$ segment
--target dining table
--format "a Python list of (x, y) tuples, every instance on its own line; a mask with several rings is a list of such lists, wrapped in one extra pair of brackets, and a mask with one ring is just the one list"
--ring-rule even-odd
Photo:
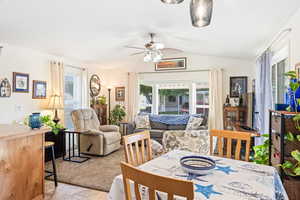
[[(141, 165), (137, 167), (144, 171), (152, 173), (157, 175), (185, 180), (191, 180), (194, 184), (194, 200), (201, 200), (205, 199), (216, 200), (288, 200), (287, 194), (284, 188), (277, 170), (271, 166), (261, 165), (250, 162), (236, 160), (219, 157), (205, 155), (205, 156), (214, 160), (216, 164), (215, 168), (211, 170), (211, 172), (205, 175), (198, 175), (185, 172), (181, 166), (180, 161), (181, 158), (187, 156), (201, 156), (199, 154), (187, 151), (177, 150), (173, 150)], [(125, 200), (125, 195), (124, 191), (122, 175), (118, 175), (114, 179), (108, 195), (108, 200)], [(146, 186), (140, 186), (141, 199), (148, 200), (148, 192)], [(167, 200), (167, 194), (158, 191), (156, 194), (158, 200)], [(132, 191), (132, 199), (135, 200), (133, 187), (131, 187)], [(185, 198), (179, 197), (175, 197), (176, 200), (180, 200)]]

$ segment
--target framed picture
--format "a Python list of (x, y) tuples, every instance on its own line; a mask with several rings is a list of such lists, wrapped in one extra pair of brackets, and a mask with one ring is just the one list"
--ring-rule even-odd
[(181, 57), (183, 58), (171, 58), (163, 59), (159, 62), (155, 64), (155, 70), (158, 71), (175, 70), (185, 70), (186, 68), (187, 62), (187, 58), (185, 57)]
[(246, 76), (240, 76), (236, 77), (230, 77), (230, 97), (232, 98), (236, 98), (243, 94), (247, 93), (247, 84), (248, 80)]
[(115, 100), (118, 101), (125, 101), (125, 87), (116, 87), (115, 90)]
[(296, 76), (297, 74), (297, 80), (300, 81), (300, 63), (297, 63), (295, 66)]
[(13, 92), (24, 93), (28, 93), (29, 91), (29, 74), (14, 72), (13, 73)]
[(11, 86), (8, 79), (6, 78), (0, 81), (0, 97), (10, 97), (11, 95)]
[(47, 92), (47, 83), (44, 81), (33, 80), (33, 87), (32, 98), (35, 99), (45, 99), (47, 95), (46, 96)]

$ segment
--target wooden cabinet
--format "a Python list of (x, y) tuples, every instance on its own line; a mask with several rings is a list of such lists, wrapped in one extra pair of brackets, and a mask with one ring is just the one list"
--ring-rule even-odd
[(232, 127), (233, 128), (242, 125), (247, 125), (247, 107), (238, 107), (224, 106), (223, 111), (224, 129), (231, 129), (228, 127)]
[(290, 132), (295, 135), (299, 135), (300, 133), (295, 127), (295, 123), (293, 120), (295, 113), (288, 112), (284, 111), (270, 111), (270, 131), (269, 137), (270, 141), (269, 152), (270, 152), (269, 157), (270, 165), (275, 166), (280, 173), (286, 190), (288, 194), (290, 200), (300, 200), (300, 179), (295, 179), (291, 177), (286, 176), (278, 165), (283, 163), (288, 160), (293, 160), (291, 156), (291, 152), (296, 149), (300, 150), (300, 142), (295, 141), (291, 142), (285, 139), (286, 133)]
[(44, 137), (43, 133), (48, 130), (41, 129), (33, 131), (24, 126), (0, 125), (0, 180), (1, 184), (0, 191), (0, 200), (16, 200), (20, 199), (25, 200), (42, 199), (44, 194)]
[(97, 115), (101, 125), (106, 125), (108, 124), (107, 119), (108, 112), (107, 109), (107, 105), (105, 104), (106, 105), (100, 104), (93, 104), (95, 105), (91, 105), (91, 109), (92, 107), (95, 111)]

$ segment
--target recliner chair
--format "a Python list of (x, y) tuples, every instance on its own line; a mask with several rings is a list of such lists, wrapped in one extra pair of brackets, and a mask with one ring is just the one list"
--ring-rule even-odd
[(107, 155), (119, 149), (120, 147), (121, 135), (119, 131), (119, 127), (114, 125), (103, 125), (101, 126), (97, 116), (93, 109), (80, 109), (74, 110), (71, 114), (75, 130), (80, 131), (88, 131), (87, 133), (79, 135), (81, 140), (80, 144), (81, 152), (92, 155), (103, 156)]

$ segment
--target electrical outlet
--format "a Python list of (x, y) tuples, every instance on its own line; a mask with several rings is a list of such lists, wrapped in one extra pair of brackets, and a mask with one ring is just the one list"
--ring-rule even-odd
[(15, 107), (15, 111), (18, 112), (22, 111), (22, 106), (20, 105), (16, 105)]

